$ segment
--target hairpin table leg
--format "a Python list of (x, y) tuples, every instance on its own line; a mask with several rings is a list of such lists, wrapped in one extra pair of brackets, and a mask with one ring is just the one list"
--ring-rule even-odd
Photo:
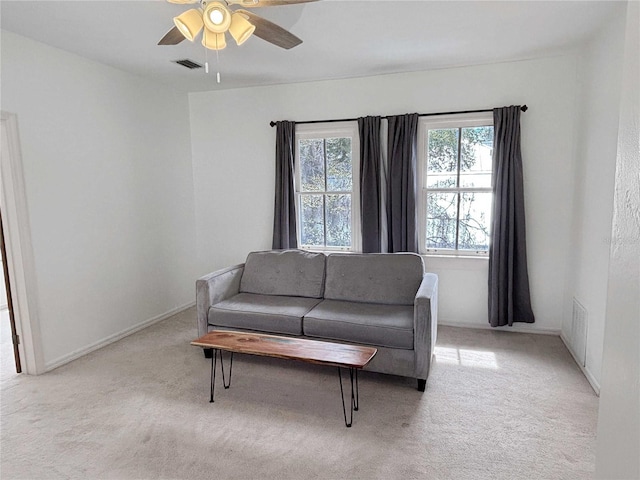
[(224, 366), (222, 354), (222, 350), (217, 349), (213, 349), (213, 354), (211, 358), (211, 373), (210, 396), (210, 403), (214, 403), (214, 395), (217, 360), (218, 355), (220, 356), (220, 360), (222, 376), (223, 380), (223, 388), (228, 389), (231, 384), (231, 379), (233, 363), (233, 352), (231, 352), (229, 373), (228, 382), (225, 378)]
[(231, 379), (233, 363), (233, 352), (231, 352), (230, 359), (230, 364), (228, 382), (225, 381), (224, 366), (222, 355), (222, 351), (220, 349), (220, 358), (221, 368), (223, 379), (223, 385), (225, 389), (229, 388), (231, 384)]
[[(351, 387), (350, 404), (350, 415), (349, 420), (347, 420), (345, 403), (341, 372), (341, 368), (338, 366), (339, 379), (340, 381), (341, 395), (345, 425), (347, 427), (351, 427), (353, 420), (353, 414), (354, 410), (357, 411), (359, 407), (358, 402), (359, 395), (358, 392), (358, 384), (357, 369), (353, 368), (349, 368), (349, 374)], [(355, 390), (354, 387), (354, 376), (355, 378)]]
[(214, 348), (213, 353), (213, 354), (211, 358), (211, 372), (210, 395), (210, 403), (214, 402), (215, 375), (217, 359), (218, 350)]

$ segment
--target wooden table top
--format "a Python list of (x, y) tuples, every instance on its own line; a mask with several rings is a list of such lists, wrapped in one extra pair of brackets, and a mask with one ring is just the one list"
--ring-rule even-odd
[(373, 347), (344, 344), (300, 338), (234, 331), (212, 331), (196, 340), (192, 341), (191, 345), (206, 348), (211, 348), (234, 352), (298, 360), (305, 362), (349, 368), (363, 368), (373, 357), (377, 353), (377, 349)]

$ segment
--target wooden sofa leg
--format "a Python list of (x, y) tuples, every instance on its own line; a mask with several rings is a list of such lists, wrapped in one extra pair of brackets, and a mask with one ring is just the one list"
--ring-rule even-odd
[(212, 358), (213, 353), (213, 349), (208, 348), (204, 348), (206, 349), (203, 349), (205, 358), (210, 359)]
[(425, 391), (426, 385), (426, 379), (417, 379), (417, 387), (418, 391), (423, 392)]

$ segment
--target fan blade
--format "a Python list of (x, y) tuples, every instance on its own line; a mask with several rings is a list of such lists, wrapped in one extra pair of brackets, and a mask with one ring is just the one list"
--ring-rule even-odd
[(177, 27), (173, 27), (172, 29), (168, 31), (165, 35), (158, 43), (158, 45), (174, 45), (178, 44), (186, 39)]
[(320, 0), (227, 0), (228, 5), (238, 5), (247, 8), (254, 8), (274, 6), (292, 5), (297, 4), (307, 3), (319, 1)]
[(301, 39), (279, 26), (259, 16), (245, 10), (235, 10), (240, 13), (252, 23), (256, 28), (253, 34), (262, 39), (268, 42), (285, 49), (290, 49), (302, 43)]

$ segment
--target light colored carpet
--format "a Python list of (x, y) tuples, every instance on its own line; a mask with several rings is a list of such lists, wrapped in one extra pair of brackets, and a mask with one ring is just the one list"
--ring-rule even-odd
[(413, 380), (364, 372), (360, 377), (361, 411), (355, 413), (353, 428), (344, 427), (336, 369), (283, 360), (235, 356), (232, 385), (228, 391), (217, 387), (215, 404), (208, 403), (209, 363), (189, 342), (196, 337), (195, 311), (191, 309), (40, 377), (16, 376), (3, 379), (1, 402), (1, 479), (154, 479), (159, 478), (228, 479), (414, 479), (589, 479), (594, 469), (597, 398), (558, 337), (441, 327), (435, 361), (425, 394), (417, 391)]

